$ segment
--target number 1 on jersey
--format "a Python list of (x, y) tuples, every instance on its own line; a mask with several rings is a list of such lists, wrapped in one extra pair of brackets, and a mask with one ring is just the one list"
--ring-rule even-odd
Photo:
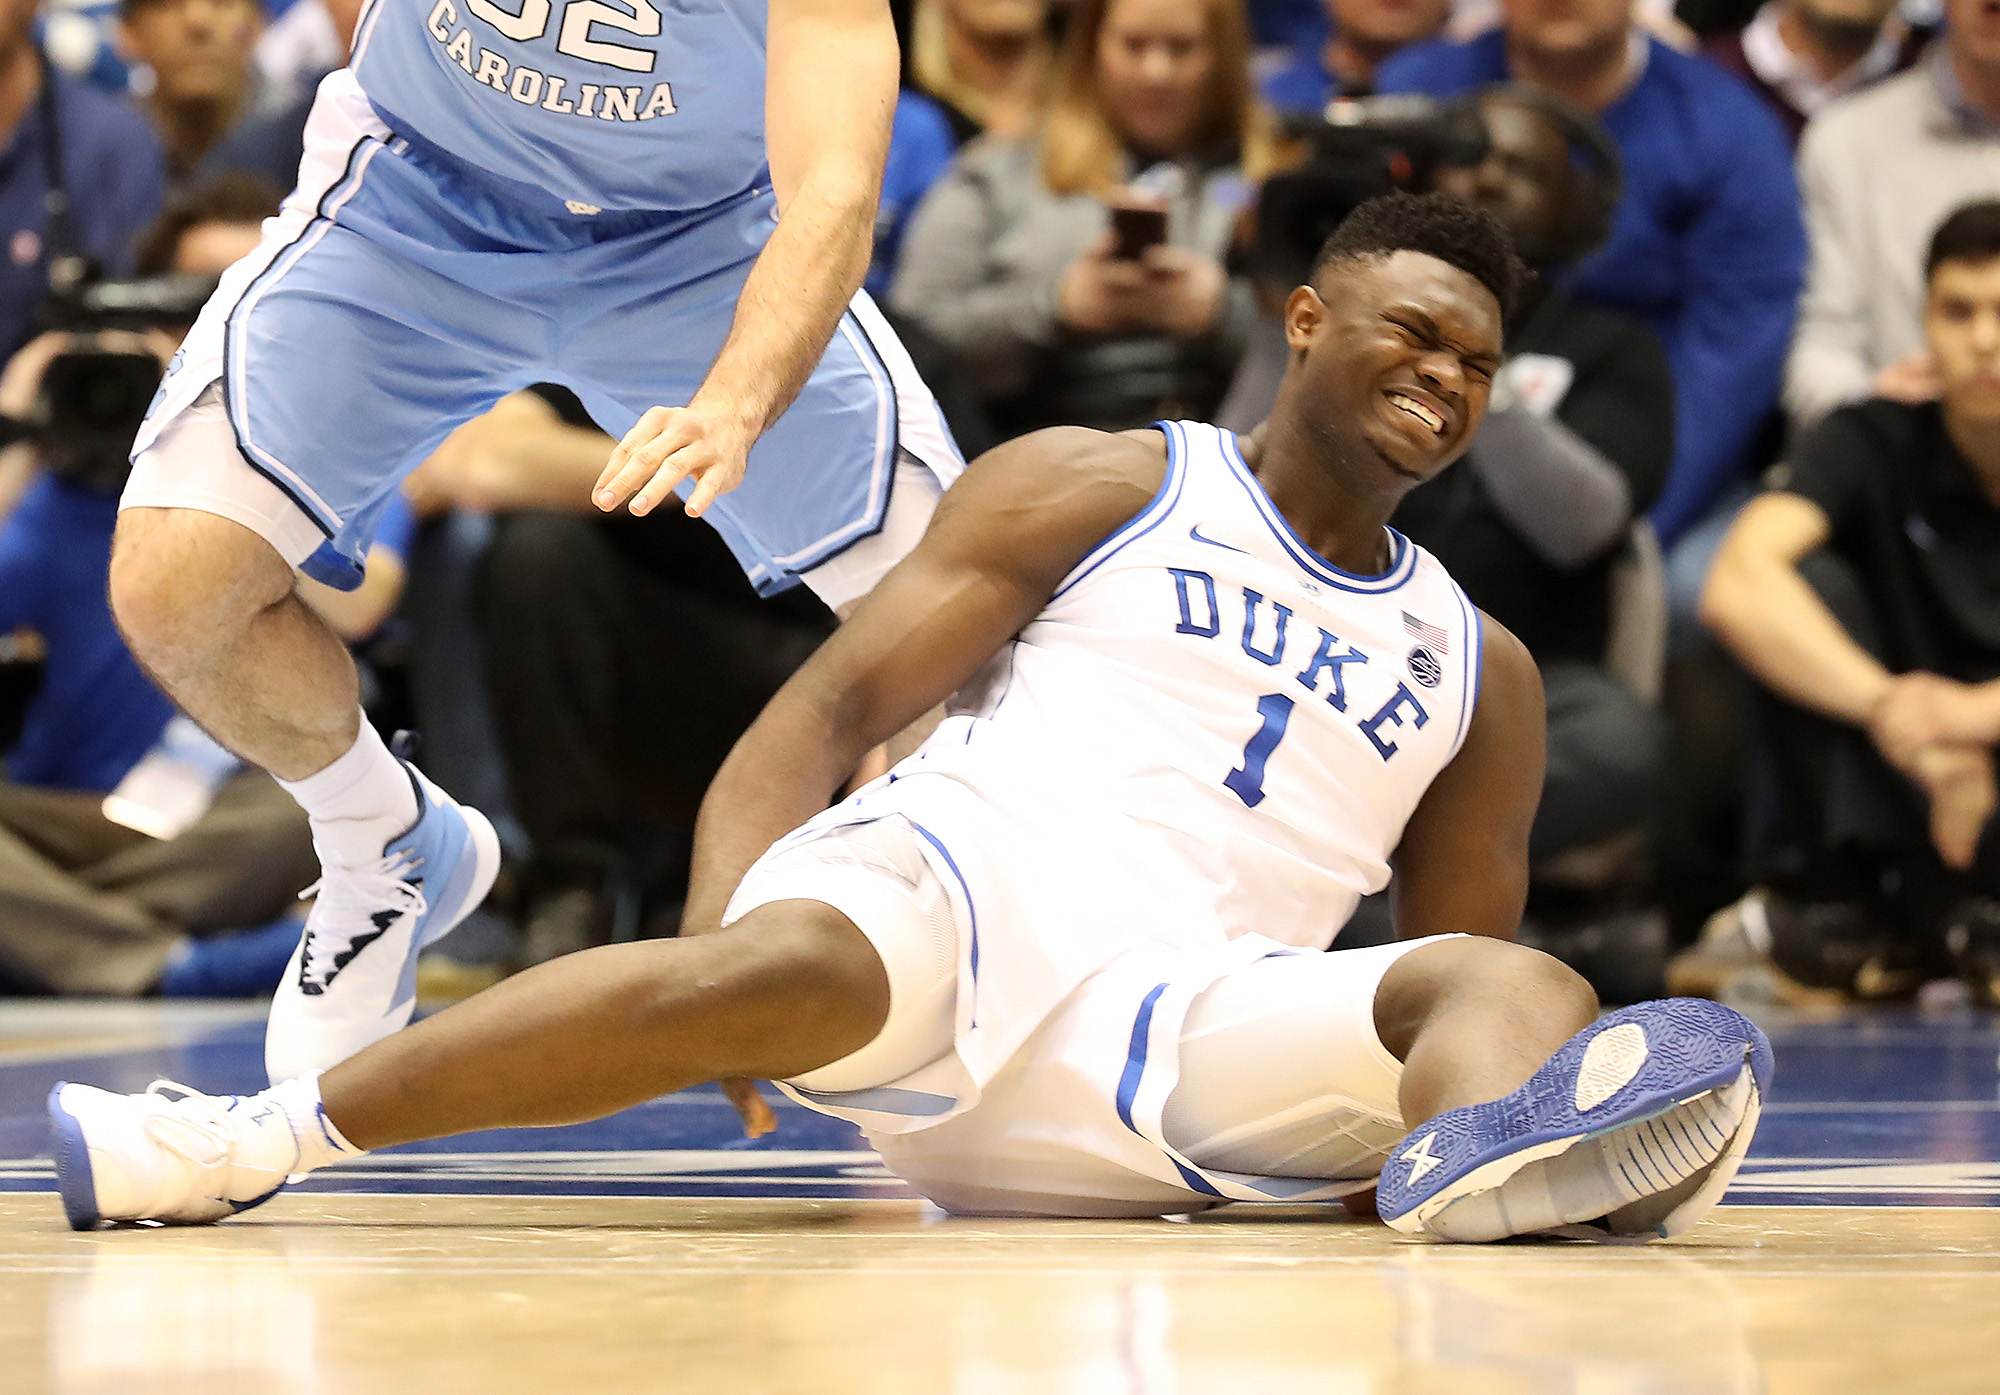
[(1249, 807), (1255, 808), (1265, 797), (1263, 786), (1266, 763), (1283, 738), (1294, 706), (1294, 699), (1282, 694), (1266, 694), (1258, 700), (1258, 710), (1262, 723), (1245, 747), (1242, 768), (1232, 770), (1222, 782)]

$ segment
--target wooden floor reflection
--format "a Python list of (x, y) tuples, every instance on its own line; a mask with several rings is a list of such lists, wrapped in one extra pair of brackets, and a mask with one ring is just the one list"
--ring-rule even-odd
[(52, 1196), (0, 1196), (0, 1392), (344, 1395), (348, 1392), (771, 1392), (775, 1395), (1208, 1395), (1212, 1392), (1414, 1395), (1418, 1392), (1642, 1393), (1991, 1391), (2000, 1309), (2000, 1210), (1728, 1207), (1678, 1244), (1637, 1247), (1530, 1245), (1454, 1248), (1400, 1240), (1382, 1227), (1323, 1212), (1235, 1209), (1185, 1223), (963, 1222), (903, 1201), (288, 1196), (221, 1228), (69, 1235)]

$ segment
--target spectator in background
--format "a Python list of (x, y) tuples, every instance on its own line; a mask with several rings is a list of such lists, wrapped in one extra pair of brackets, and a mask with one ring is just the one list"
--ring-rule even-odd
[(1741, 78), (1763, 98), (1796, 145), (1807, 121), (1835, 100), (1861, 90), (1912, 65), (1932, 35), (1930, 30), (1912, 26), (1896, 14), (1897, 0), (1766, 0), (1748, 23), (1704, 38), (1700, 51)]
[(1509, 78), (1556, 93), (1599, 117), (1619, 145), (1626, 189), (1608, 242), (1564, 281), (1581, 300), (1634, 314), (1658, 335), (1672, 368), (1676, 401), (1674, 461), (1651, 519), (1670, 555), (1670, 579), (1679, 611), (1691, 614), (1712, 547), (1726, 521), (1732, 489), (1742, 488), (1749, 451), (1776, 404), (1807, 253), (1790, 154), (1781, 126), (1742, 83), (1703, 60), (1680, 53), (1634, 28), (1632, 0), (1503, 0), (1504, 28), (1462, 44), (1431, 43), (1406, 50), (1384, 66), (1379, 89), (1450, 95)]
[(1299, 49), (1288, 63), (1265, 76), (1261, 85), (1265, 100), (1280, 111), (1317, 115), (1336, 97), (1362, 97), (1374, 93), (1377, 69), (1392, 55), (1411, 44), (1436, 37), (1450, 11), (1450, 0), (1324, 0), (1331, 24), (1322, 44)]
[[(891, 294), (892, 306), (952, 349), (982, 392), (1004, 432), (1066, 421), (1117, 430), (1168, 415), (1205, 416), (1219, 401), (1256, 310), (1248, 287), (1229, 277), (1222, 264), (1249, 185), (1274, 162), (1270, 124), (1250, 89), (1245, 23), (1236, 0), (1084, 0), (1070, 24), (1057, 92), (1036, 139), (986, 141), (966, 148), (914, 218)], [(1111, 199), (1167, 212), (1165, 241), (1123, 249), (1109, 228)], [(1146, 192), (1120, 188), (1137, 176)]]
[(288, 106), (312, 97), (322, 77), (345, 65), (363, 0), (297, 0), (266, 26), (256, 45), (254, 60), (261, 82), (279, 103)]
[(1049, 0), (918, 0), (913, 14), (907, 66), (914, 85), (938, 104), (958, 145), (987, 132), (1008, 140), (1028, 135), (1041, 114), (1053, 72), (1055, 55)]
[(1786, 404), (1796, 428), (1807, 428), (1835, 407), (1873, 395), (1911, 403), (1935, 396), (1938, 384), (1925, 345), (1925, 289), (1917, 276), (1930, 233), (1949, 210), (1971, 199), (2000, 194), (2000, 7), (1988, 0), (1946, 0), (1947, 27), (1920, 65), (1832, 108), (1809, 124), (1799, 151), (1799, 172), (1811, 237), (1812, 269), (1786, 371)]
[(296, 184), (305, 123), (315, 93), (266, 86), (255, 64), (253, 42), (263, 23), (257, 0), (121, 0), (121, 36), (125, 48), (141, 66), (145, 87), (140, 102), (159, 133), (167, 154), (170, 177), (178, 183), (234, 171), (254, 174), (287, 192)]
[(906, 63), (907, 84), (899, 94), (878, 206), (873, 256), (865, 287), (878, 298), (888, 295), (908, 218), (965, 142), (987, 132), (1008, 139), (1025, 136), (1041, 113), (1047, 95), (1053, 56), (1049, 0), (919, 0), (912, 16)]
[[(0, 0), (0, 237), (0, 356), (10, 357), (34, 335), (38, 312), (49, 296), (51, 258), (81, 258), (115, 274), (130, 272), (135, 238), (157, 212), (164, 191), (160, 152), (145, 122), (113, 99), (50, 68), (29, 38), (37, 0)], [(60, 150), (61, 179), (51, 180), (51, 154)], [(65, 204), (60, 217), (50, 213), (52, 192)]]
[(1620, 185), (1615, 145), (1592, 117), (1537, 90), (1507, 86), (1480, 99), (1492, 146), (1483, 165), (1440, 172), (1437, 188), (1490, 212), (1508, 227), (1524, 260), (1541, 273), (1506, 325), (1506, 355), (1485, 421), (1461, 465), (1410, 492), (1392, 524), (1443, 561), (1474, 603), (1522, 638), (1541, 670), (1547, 697), (1548, 775), (1529, 844), (1534, 881), (1523, 935), (1583, 972), (1608, 1002), (1658, 997), (1665, 942), (1656, 918), (1625, 914), (1644, 889), (1643, 856), (1630, 857), (1587, 887), (1552, 885), (1546, 875), (1555, 858), (1621, 836), (1641, 848), (1660, 817), (1667, 740), (1662, 719), (1624, 676), (1610, 669), (1613, 563), (1628, 551), (1632, 528), (1663, 484), (1672, 454), (1673, 394), (1666, 358), (1653, 334), (1629, 316), (1586, 305), (1556, 284), (1562, 268), (1593, 251), (1607, 233)]
[[(1697, 956), (1711, 970), (1749, 969), (1767, 951), (1794, 981), (1872, 996), (1912, 990), (1932, 959), (1946, 953), (1988, 1005), (2000, 1000), (2000, 837), (1991, 820), (1996, 806), (1994, 747), (2000, 744), (2000, 200), (1959, 209), (1937, 230), (1924, 263), (1924, 333), (1940, 387), (1939, 400), (1912, 404), (1881, 397), (1837, 410), (1801, 440), (1771, 490), (1746, 507), (1726, 539), (1703, 599), (1703, 617), (1763, 685), (1762, 706), (1801, 863), (1730, 921), (1719, 917)], [(1719, 974), (1686, 987), (1725, 987)], [(1743, 931), (1744, 910), (1764, 929)]]
[[(94, 360), (98, 374), (147, 361), (155, 378), (175, 342), (155, 330), (148, 335), (43, 336), (14, 358), (0, 379), (0, 410), (35, 423), (41, 470), (0, 528), (0, 632), (30, 626), (45, 651), (43, 682), (0, 779), (0, 980), (15, 990), (116, 995), (268, 992), (299, 938), (298, 892), (318, 867), (303, 815), (264, 772), (243, 769), (184, 722), (140, 671), (117, 634), (104, 596), (123, 461), (146, 394), (128, 395), (129, 419), (112, 423), (98, 417), (119, 394), (92, 393), (83, 415), (57, 407), (52, 362), (90, 370), (93, 362), (58, 357), (91, 351), (124, 355), (123, 361)], [(274, 195), (250, 208), (235, 190), (207, 203), (191, 190), (147, 244), (159, 259), (143, 269), (212, 277), (255, 242), (260, 219), (276, 210)], [(128, 811), (118, 823), (105, 813), (108, 792), (143, 810), (149, 807), (129, 779), (142, 765), (204, 758), (221, 782), (190, 826), (164, 839), (139, 830), (159, 826)]]

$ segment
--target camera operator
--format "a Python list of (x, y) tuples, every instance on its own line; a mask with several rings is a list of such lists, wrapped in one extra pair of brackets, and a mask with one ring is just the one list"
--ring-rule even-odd
[(38, 311), (50, 294), (52, 274), (70, 280), (80, 263), (94, 263), (112, 275), (131, 271), (134, 239), (159, 210), (163, 191), (163, 167), (158, 147), (145, 120), (112, 98), (51, 68), (30, 38), (38, 0), (0, 0), (0, 228), (5, 230), (0, 253), (0, 357), (10, 357), (36, 332)]
[(186, 724), (140, 671), (115, 630), (105, 599), (110, 542), (131, 439), (178, 339), (223, 268), (257, 240), (259, 221), (277, 208), (275, 191), (235, 183), (191, 192), (167, 211), (142, 269), (179, 275), (85, 285), (59, 307), (71, 327), (45, 334), (14, 357), (0, 377), (0, 405), (32, 451), (37, 472), (0, 530), (0, 634), (29, 627), (45, 649), (43, 680), (0, 781), (0, 982), (15, 990), (114, 995), (243, 993), (269, 989), (297, 940), (296, 894), (317, 866), (303, 817), (263, 772), (243, 770)]

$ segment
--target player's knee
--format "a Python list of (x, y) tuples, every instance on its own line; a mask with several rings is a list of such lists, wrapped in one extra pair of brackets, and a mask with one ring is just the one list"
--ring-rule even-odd
[(227, 641), (248, 617), (290, 594), (293, 575), (273, 548), (261, 538), (235, 522), (199, 511), (178, 509), (134, 509), (121, 514), (111, 557), (107, 591), (113, 613), (133, 652), (150, 665), (171, 670), (192, 653)]
[(890, 1010), (889, 978), (879, 955), (865, 936), (844, 916), (819, 902), (786, 900), (758, 908), (715, 938), (730, 941), (730, 971), (717, 988), (741, 1002), (743, 1010), (733, 1015), (739, 1025), (729, 1049), (742, 1062), (741, 1073), (776, 1080), (802, 1074), (841, 1059), (867, 1045), (881, 1031)]
[(1401, 1060), (1424, 1028), (1440, 1016), (1466, 1007), (1504, 1008), (1528, 1020), (1565, 1027), (1564, 1036), (1594, 1020), (1600, 1007), (1594, 991), (1583, 977), (1551, 955), (1512, 942), (1469, 936), (1438, 941), (1409, 952), (1389, 968), (1377, 990), (1373, 1011), (1379, 1038)]

